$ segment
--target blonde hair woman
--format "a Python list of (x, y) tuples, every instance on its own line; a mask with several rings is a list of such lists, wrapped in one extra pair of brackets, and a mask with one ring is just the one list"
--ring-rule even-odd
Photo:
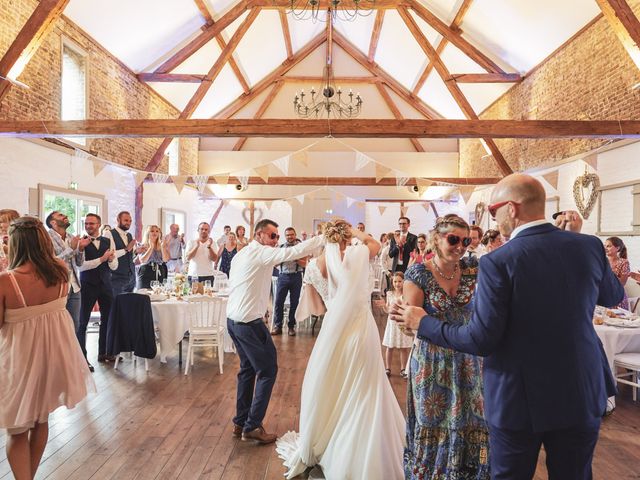
[(156, 225), (148, 225), (145, 230), (142, 243), (138, 250), (138, 261), (140, 266), (137, 272), (137, 276), (136, 289), (149, 289), (152, 281), (156, 281), (163, 282), (167, 277), (167, 267), (166, 262), (170, 259), (169, 244), (167, 239), (162, 240), (162, 234), (160, 228)]
[[(320, 464), (326, 478), (345, 478), (379, 480), (401, 478), (404, 428), (404, 418), (386, 375), (381, 353), (379, 333), (370, 306), (369, 260), (374, 257), (380, 248), (380, 243), (364, 232), (354, 229), (344, 219), (326, 223), (324, 233), (327, 242), (325, 251), (317, 260), (321, 280), (313, 286), (322, 295), (327, 308), (321, 329), (308, 363), (303, 383), (300, 416), (300, 434), (289, 432), (277, 441), (277, 450), (288, 470), (286, 477), (291, 479), (315, 464)], [(354, 237), (363, 244), (350, 246)]]
[[(407, 409), (407, 448), (405, 452), (405, 479), (446, 478), (470, 478), (481, 480), (490, 478), (488, 458), (488, 430), (484, 419), (481, 362), (480, 358), (434, 345), (418, 337), (413, 349), (410, 364)], [(471, 312), (468, 307), (474, 292), (477, 275), (477, 258), (463, 257), (471, 241), (469, 225), (457, 215), (451, 214), (438, 219), (428, 238), (434, 256), (424, 263), (417, 263), (406, 270), (403, 294), (406, 304), (423, 307), (428, 313), (448, 323), (463, 324), (470, 320)]]

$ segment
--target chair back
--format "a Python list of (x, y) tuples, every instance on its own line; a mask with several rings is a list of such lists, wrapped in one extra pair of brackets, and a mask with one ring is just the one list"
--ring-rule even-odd
[(191, 297), (187, 299), (191, 307), (189, 310), (191, 328), (200, 329), (214, 329), (219, 327), (221, 320), (226, 313), (226, 300), (218, 297), (198, 296), (196, 297)]
[(636, 312), (640, 298), (640, 297), (630, 297), (628, 298), (629, 304), (629, 311), (633, 312), (631, 313), (636, 313)]
[(148, 295), (133, 293), (126, 293), (115, 296), (111, 309), (107, 332), (107, 354), (116, 355), (122, 352), (133, 352), (137, 356), (142, 358), (151, 359), (156, 356), (157, 351), (150, 298)]

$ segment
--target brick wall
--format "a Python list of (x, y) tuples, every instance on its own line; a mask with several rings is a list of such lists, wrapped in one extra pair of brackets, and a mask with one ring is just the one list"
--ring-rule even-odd
[[(63, 16), (29, 62), (19, 79), (32, 88), (28, 90), (12, 87), (0, 106), (0, 118), (19, 120), (48, 119), (60, 119), (60, 91), (62, 38), (69, 39), (87, 53), (88, 63), (88, 119), (176, 118), (179, 112), (150, 88), (137, 80), (135, 74), (100, 46), (72, 22)], [(89, 148), (99, 157), (131, 167), (141, 169), (150, 161), (162, 139), (135, 139), (117, 138), (113, 139), (95, 139), (90, 141)], [(35, 0), (0, 0), (0, 56), (5, 53), (37, 4)], [(181, 174), (196, 174), (198, 162), (198, 139), (180, 139)], [(165, 158), (158, 171), (167, 172), (167, 161)]]
[[(599, 120), (640, 119), (640, 91), (630, 88), (640, 81), (640, 72), (628, 55), (606, 20), (601, 17), (553, 56), (479, 115), (481, 119), (518, 119)], [(550, 164), (599, 147), (605, 140), (575, 139), (571, 140), (496, 139), (496, 143), (512, 169), (518, 171)], [(460, 176), (486, 176), (499, 173), (492, 158), (486, 156), (485, 150), (477, 140), (467, 139), (460, 141)], [(629, 1), (636, 14), (640, 14), (640, 0)]]

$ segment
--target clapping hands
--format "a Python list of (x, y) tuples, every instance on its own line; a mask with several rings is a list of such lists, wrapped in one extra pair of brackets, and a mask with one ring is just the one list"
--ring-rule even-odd
[(115, 250), (109, 249), (101, 256), (101, 262), (109, 261), (110, 262), (114, 260), (115, 258)]

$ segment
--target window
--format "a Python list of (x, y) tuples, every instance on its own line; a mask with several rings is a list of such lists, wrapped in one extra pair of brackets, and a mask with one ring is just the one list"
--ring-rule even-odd
[(186, 213), (183, 211), (165, 208), (161, 208), (161, 226), (160, 224), (161, 230), (164, 234), (168, 234), (170, 225), (175, 224), (179, 226), (181, 233), (185, 233), (186, 229)]
[[(87, 62), (86, 55), (63, 41), (62, 48), (62, 67), (61, 90), (61, 120), (83, 120), (87, 118)], [(74, 137), (68, 140), (81, 145), (86, 145), (86, 139)]]
[(84, 217), (89, 213), (94, 213), (102, 216), (104, 225), (104, 198), (105, 197), (40, 185), (39, 190), (41, 200), (40, 205), (41, 218), (43, 222), (52, 211), (59, 211), (64, 214), (69, 218), (70, 226), (66, 231), (70, 234), (77, 235), (84, 232)]
[(180, 175), (180, 144), (178, 139), (174, 138), (169, 145), (167, 151), (169, 159), (168, 166), (168, 175)]

